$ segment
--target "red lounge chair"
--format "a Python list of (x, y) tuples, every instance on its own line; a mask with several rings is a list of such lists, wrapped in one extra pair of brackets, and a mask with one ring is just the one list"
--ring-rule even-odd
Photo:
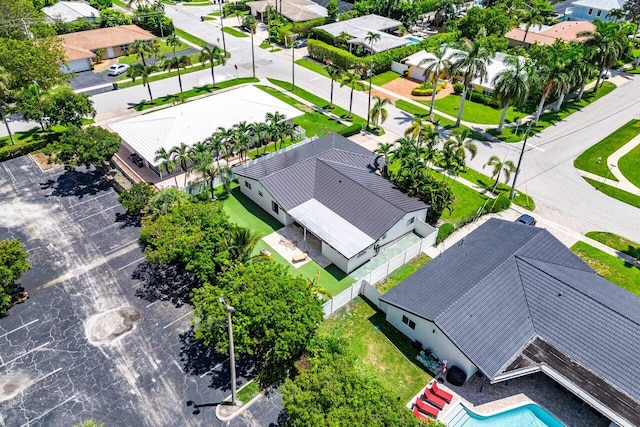
[[(414, 416), (419, 420), (430, 421), (430, 419), (419, 411), (417, 407), (414, 407), (413, 412)], [(434, 416), (435, 418), (435, 415)]]
[(439, 413), (438, 409), (426, 403), (418, 397), (416, 400), (416, 408), (421, 412), (430, 416), (437, 417)]
[(453, 395), (439, 388), (437, 384), (437, 381), (434, 381), (431, 386), (431, 392), (435, 395), (448, 403), (452, 402), (453, 396)]
[(445, 406), (446, 402), (442, 399), (434, 394), (428, 389), (425, 389), (424, 394), (424, 399), (429, 403), (441, 409)]

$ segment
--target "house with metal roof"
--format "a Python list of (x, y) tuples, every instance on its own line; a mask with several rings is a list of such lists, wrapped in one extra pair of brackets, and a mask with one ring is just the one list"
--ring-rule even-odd
[(565, 17), (570, 20), (587, 21), (593, 22), (596, 19), (607, 21), (614, 21), (608, 15), (611, 10), (623, 8), (627, 0), (578, 0), (571, 3), (571, 7), (567, 8), (565, 12)]
[(349, 273), (369, 260), (384, 246), (407, 234), (423, 228), (431, 228), (425, 222), (428, 205), (418, 199), (409, 197), (393, 184), (376, 173), (373, 164), (375, 157), (371, 152), (346, 138), (334, 133), (284, 152), (234, 172), (239, 180), (241, 191), (285, 226), (294, 223), (304, 228), (305, 240), (308, 232), (321, 241), (323, 255), (343, 271)]
[[(394, 35), (402, 24), (402, 22), (373, 14), (368, 15), (328, 24), (317, 27), (319, 30), (323, 30), (332, 35), (335, 39), (344, 33), (352, 37), (346, 42), (351, 46), (363, 46), (366, 51), (373, 54), (410, 44), (410, 40)], [(381, 38), (374, 42), (367, 41), (367, 37), (370, 32), (378, 34)]]
[(250, 9), (252, 15), (263, 22), (269, 8), (276, 10), (292, 22), (302, 22), (314, 19), (322, 18), (327, 16), (326, 8), (315, 2), (310, 0), (286, 0), (282, 1), (272, 0), (259, 0), (246, 2), (246, 6)]
[(100, 11), (83, 1), (60, 1), (50, 6), (44, 7), (42, 10), (46, 17), (47, 21), (51, 22), (60, 21), (67, 23), (80, 19), (84, 19), (90, 22), (94, 22), (100, 15)]
[(389, 322), (410, 338), (419, 342), (439, 357), (462, 369), (468, 377), (480, 371), (492, 384), (536, 372), (542, 372), (620, 426), (640, 426), (640, 298), (605, 280), (546, 230), (497, 219), (491, 219), (380, 298), (381, 306)]

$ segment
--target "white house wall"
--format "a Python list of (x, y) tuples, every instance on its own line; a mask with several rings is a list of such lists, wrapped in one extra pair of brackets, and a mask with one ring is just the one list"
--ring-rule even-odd
[(332, 247), (328, 244), (322, 240), (322, 255), (329, 260), (339, 268), (343, 271), (348, 273), (348, 261), (345, 257)]
[(368, 248), (357, 255), (349, 259), (346, 272), (349, 273), (351, 272), (368, 261), (376, 255), (376, 253), (373, 246), (368, 247)]
[[(441, 360), (447, 360), (448, 367), (456, 366), (463, 370), (469, 379), (477, 370), (475, 366), (448, 338), (434, 323), (406, 312), (394, 306), (381, 302), (381, 305), (386, 307), (386, 317), (387, 321), (412, 340), (417, 340), (422, 344), (423, 348), (430, 348), (435, 355)], [(408, 328), (410, 327), (402, 322), (402, 315), (415, 322), (415, 329)]]
[[(268, 191), (263, 186), (259, 181), (243, 177), (239, 177), (239, 181), (241, 192), (244, 194), (257, 204), (266, 212), (275, 218), (284, 225), (288, 225), (292, 223), (292, 219), (280, 205), (279, 212), (277, 215), (272, 209), (272, 202), (275, 201)], [(246, 182), (250, 184), (251, 188), (247, 187)]]
[[(390, 243), (403, 236), (415, 230), (418, 220), (424, 221), (426, 218), (427, 209), (408, 213), (386, 232), (382, 239), (381, 237), (377, 243), (381, 246)], [(416, 219), (410, 224), (407, 223), (412, 218)]]

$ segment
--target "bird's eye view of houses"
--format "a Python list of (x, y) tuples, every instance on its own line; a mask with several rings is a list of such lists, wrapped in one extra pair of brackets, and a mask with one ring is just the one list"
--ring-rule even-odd
[(640, 0), (233, 0), (0, 0), (0, 425), (74, 427), (148, 426), (443, 427), (640, 427), (640, 52)]

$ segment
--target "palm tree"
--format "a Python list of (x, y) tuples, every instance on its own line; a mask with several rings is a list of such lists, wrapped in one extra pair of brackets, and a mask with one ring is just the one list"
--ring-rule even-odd
[(235, 135), (236, 148), (240, 153), (242, 159), (246, 160), (246, 153), (250, 148), (251, 141), (250, 128), (246, 121), (241, 121), (233, 126), (233, 128)]
[(200, 54), (199, 61), (204, 63), (209, 62), (210, 64), (213, 87), (215, 88), (216, 84), (215, 81), (214, 66), (218, 63), (225, 66), (226, 60), (224, 53), (220, 47), (216, 45), (211, 46), (207, 45), (202, 49)]
[(172, 47), (172, 57), (175, 57), (175, 52), (177, 47), (182, 45), (181, 41), (175, 33), (174, 33), (166, 37), (166, 43), (167, 45)]
[(145, 61), (145, 56), (150, 56), (153, 54), (153, 50), (151, 46), (147, 41), (141, 40), (136, 40), (129, 46), (129, 52), (136, 55), (141, 58), (143, 65), (147, 65)]
[(406, 136), (410, 136), (417, 141), (417, 145), (421, 145), (422, 141), (432, 132), (434, 131), (434, 127), (431, 123), (423, 121), (422, 117), (418, 115), (414, 115), (414, 120), (406, 130), (405, 128), (404, 135)]
[(10, 73), (5, 70), (4, 67), (0, 66), (0, 115), (5, 125), (12, 144), (13, 146), (15, 143), (14, 137), (10, 129), (4, 110), (5, 105), (8, 101), (9, 94), (10, 88), (11, 77)]
[(381, 158), (384, 160), (384, 165), (381, 171), (381, 175), (386, 178), (388, 177), (388, 161), (389, 155), (393, 152), (394, 145), (390, 143), (379, 143), (377, 148), (373, 152), (377, 155), (374, 159), (374, 167), (377, 171), (379, 168), (379, 162)]
[(522, 42), (521, 46), (524, 47), (527, 35), (529, 31), (532, 26), (536, 26), (540, 27), (544, 22), (544, 17), (541, 10), (539, 8), (534, 6), (528, 12), (522, 21), (525, 25), (525, 33)]
[(462, 160), (461, 165), (464, 169), (464, 160), (466, 157), (466, 150), (470, 153), (472, 161), (475, 157), (478, 150), (477, 145), (472, 140), (468, 138), (469, 132), (470, 132), (468, 128), (454, 129), (450, 134), (450, 138), (445, 142), (444, 146), (452, 149), (458, 158)]
[(194, 170), (200, 173), (205, 178), (205, 182), (208, 182), (210, 186), (211, 196), (213, 199), (215, 196), (215, 191), (214, 187), (215, 179), (218, 175), (221, 169), (214, 162), (213, 155), (209, 152), (198, 152), (195, 156), (194, 161), (195, 159), (196, 166)]
[(433, 113), (437, 90), (437, 84), (440, 74), (443, 73), (448, 74), (452, 66), (446, 45), (442, 44), (431, 54), (434, 56), (423, 59), (419, 64), (419, 67), (424, 67), (425, 69), (424, 75), (425, 81), (429, 79), (429, 76), (433, 75), (433, 89), (429, 113), (431, 116)]
[(152, 4), (155, 1), (153, 0), (126, 0), (127, 4), (130, 8), (134, 6), (135, 5), (138, 9), (138, 7)]
[(286, 115), (277, 111), (273, 113), (269, 112), (265, 114), (265, 120), (267, 123), (274, 124), (278, 124), (285, 120), (286, 120)]
[(618, 8), (617, 9), (613, 9), (608, 11), (607, 13), (607, 17), (611, 19), (615, 22), (619, 21), (625, 17), (625, 13), (622, 9)]
[(153, 105), (154, 101), (152, 94), (150, 84), (150, 77), (152, 73), (158, 71), (158, 67), (154, 64), (148, 65), (139, 64), (135, 64), (132, 68), (135, 70), (132, 73), (132, 81), (136, 78), (133, 76), (140, 76), (143, 82), (143, 86), (147, 87), (150, 98), (150, 101)]
[(219, 161), (220, 153), (224, 146), (224, 139), (222, 135), (218, 132), (213, 132), (211, 136), (206, 139), (205, 141), (210, 147), (212, 151), (212, 155), (215, 151), (216, 164), (217, 163), (219, 167)]
[(234, 148), (235, 142), (235, 132), (233, 128), (226, 129), (222, 127), (218, 127), (218, 130), (216, 131), (222, 138), (225, 151), (225, 159), (227, 159), (233, 155)]
[(367, 35), (364, 40), (368, 45), (372, 55), (373, 54), (375, 53), (373, 49), (374, 44), (378, 41), (379, 41), (381, 37), (380, 33), (372, 31), (368, 31)]
[(492, 155), (487, 162), (483, 167), (488, 166), (493, 167), (491, 178), (495, 178), (495, 182), (492, 188), (492, 191), (495, 191), (499, 183), (500, 176), (501, 172), (504, 174), (506, 183), (510, 180), (511, 173), (515, 172), (516, 168), (515, 164), (510, 160), (503, 162), (500, 159), (497, 155)]
[(263, 122), (259, 122), (257, 123), (253, 123), (249, 125), (250, 131), (254, 141), (253, 147), (255, 148), (256, 152), (256, 157), (259, 153), (259, 148), (264, 144), (265, 136), (267, 132), (268, 128), (267, 124)]
[(171, 72), (172, 69), (176, 69), (178, 74), (179, 87), (182, 94), (183, 90), (183, 86), (182, 85), (180, 69), (192, 65), (190, 57), (186, 55), (183, 55), (179, 57), (173, 57), (166, 61), (165, 60), (164, 67), (165, 71)]
[(534, 120), (534, 124), (538, 124), (539, 119), (544, 107), (546, 100), (553, 92), (558, 80), (557, 76), (561, 74), (565, 67), (565, 55), (564, 57), (565, 47), (564, 42), (560, 40), (556, 40), (553, 45), (547, 47), (547, 54), (545, 59), (541, 60), (536, 63), (537, 67), (536, 72), (537, 78), (542, 81), (541, 93), (541, 97)]
[(330, 61), (327, 61), (326, 65), (323, 67), (329, 76), (331, 80), (330, 103), (329, 109), (333, 109), (333, 97), (334, 81), (340, 78), (344, 71), (339, 67), (335, 65)]
[[(158, 167), (160, 174), (160, 178), (162, 179), (162, 171), (164, 168), (169, 175), (176, 171), (176, 164), (173, 158), (173, 153), (170, 151), (168, 151), (164, 148), (160, 148), (156, 153), (154, 161), (159, 161), (163, 162), (159, 164)], [(177, 176), (174, 176), (177, 189), (179, 186), (177, 180)]]
[(572, 80), (575, 87), (580, 87), (576, 100), (580, 101), (583, 95), (588, 81), (593, 74), (594, 69), (588, 58), (588, 49), (581, 43), (573, 42), (569, 44), (572, 59), (569, 66), (571, 71)]
[(497, 131), (499, 133), (503, 132), (502, 131), (507, 112), (510, 106), (518, 106), (523, 104), (529, 96), (530, 86), (529, 71), (525, 60), (514, 56), (509, 56), (504, 59), (505, 68), (496, 75), (492, 82), (494, 89), (494, 95), (503, 109)]
[(350, 93), (350, 97), (349, 112), (347, 118), (352, 118), (352, 114), (353, 94), (355, 89), (364, 89), (365, 85), (361, 82), (361, 77), (359, 74), (353, 73), (347, 71), (342, 74), (340, 81), (340, 87), (346, 86), (351, 89)]
[(595, 94), (600, 84), (602, 77), (606, 70), (614, 65), (624, 52), (628, 45), (628, 39), (624, 29), (616, 23), (606, 22), (597, 19), (593, 22), (596, 30), (578, 33), (578, 37), (588, 37), (584, 44), (591, 49), (592, 54), (591, 58), (592, 62), (599, 70), (597, 80), (593, 90)]
[(252, 74), (253, 78), (256, 78), (255, 64), (254, 41), (254, 35), (256, 31), (257, 26), (257, 22), (255, 18), (251, 15), (247, 15), (243, 20), (243, 27), (249, 30), (251, 38), (251, 43), (252, 65)]
[(459, 128), (462, 117), (467, 91), (473, 79), (479, 78), (481, 82), (484, 82), (487, 76), (487, 67), (491, 62), (490, 58), (491, 54), (482, 42), (482, 40), (471, 40), (464, 38), (461, 42), (461, 50), (453, 53), (451, 59), (453, 64), (452, 69), (456, 74), (463, 73), (463, 87), (458, 114), (455, 126)]
[(376, 124), (376, 128), (379, 128), (381, 124), (385, 122), (388, 116), (388, 110), (384, 107), (390, 103), (389, 98), (382, 98), (379, 96), (373, 96), (374, 104), (370, 112), (370, 116), (372, 121)]
[(176, 146), (171, 149), (170, 152), (174, 157), (173, 158), (174, 162), (180, 166), (185, 175), (184, 182), (184, 188), (187, 184), (187, 180), (189, 172), (189, 162), (192, 161), (189, 151), (189, 146), (183, 142), (178, 146)]
[(229, 252), (231, 259), (238, 263), (244, 264), (265, 256), (262, 255), (256, 256), (252, 254), (255, 246), (262, 237), (257, 233), (248, 228), (242, 227), (236, 224), (227, 229), (227, 249)]
[(293, 139), (295, 134), (295, 127), (292, 123), (287, 121), (284, 121), (277, 125), (275, 125), (279, 128), (280, 138), (281, 143), (280, 147), (281, 149), (287, 137)]

